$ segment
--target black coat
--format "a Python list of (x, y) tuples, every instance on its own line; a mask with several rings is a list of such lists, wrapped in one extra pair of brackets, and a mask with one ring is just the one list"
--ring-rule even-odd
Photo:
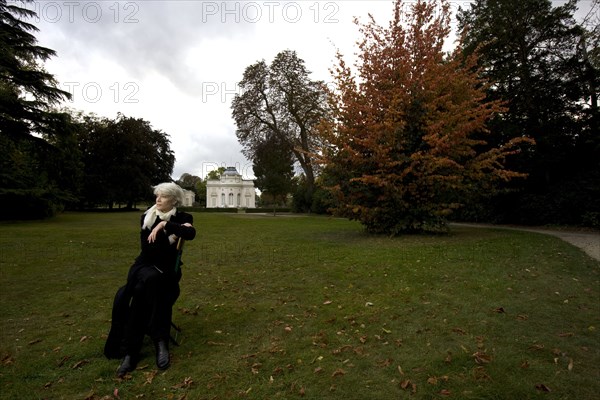
[[(111, 328), (105, 345), (104, 352), (107, 358), (119, 358), (127, 354), (127, 342), (135, 342), (134, 349), (140, 346), (146, 326), (140, 326), (130, 331), (130, 335), (135, 336), (135, 341), (127, 337), (126, 328), (131, 317), (138, 318), (134, 314), (141, 311), (130, 308), (132, 298), (140, 284), (143, 284), (143, 277), (147, 274), (148, 268), (158, 268), (164, 275), (159, 292), (156, 297), (166, 300), (167, 305), (160, 313), (154, 315), (155, 322), (159, 322), (159, 326), (151, 327), (155, 330), (168, 332), (170, 320), (171, 308), (179, 295), (179, 287), (178, 283), (181, 276), (181, 269), (175, 271), (177, 256), (176, 242), (172, 244), (168, 240), (169, 235), (173, 234), (186, 240), (194, 239), (196, 232), (194, 227), (183, 226), (187, 223), (193, 224), (193, 217), (189, 214), (182, 212), (177, 212), (167, 223), (164, 230), (160, 232), (153, 243), (148, 243), (148, 237), (155, 226), (161, 221), (158, 217), (151, 229), (142, 229), (140, 233), (141, 251), (129, 271), (126, 285), (117, 290), (113, 303)], [(142, 226), (145, 215), (141, 216), (141, 224)]]
[[(187, 223), (193, 224), (193, 216), (184, 212), (177, 212), (167, 223), (164, 230), (160, 231), (153, 243), (149, 243), (148, 238), (153, 228), (161, 221), (158, 216), (151, 229), (142, 229), (140, 233), (141, 251), (130, 270), (128, 280), (137, 272), (138, 268), (149, 266), (155, 266), (166, 274), (164, 275), (170, 278), (175, 276), (175, 265), (177, 257), (176, 243), (171, 244), (168, 237), (173, 234), (186, 240), (190, 240), (194, 239), (196, 232), (194, 227), (183, 226)], [(143, 224), (145, 213), (141, 217), (140, 227)]]

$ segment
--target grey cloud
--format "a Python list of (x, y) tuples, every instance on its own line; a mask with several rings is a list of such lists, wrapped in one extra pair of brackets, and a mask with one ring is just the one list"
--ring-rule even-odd
[(116, 63), (131, 74), (141, 78), (153, 71), (158, 71), (185, 93), (199, 95), (202, 82), (184, 62), (188, 49), (199, 44), (205, 39), (226, 38), (233, 39), (249, 34), (256, 25), (248, 21), (249, 12), (244, 12), (240, 2), (190, 1), (112, 1), (39, 1), (32, 7), (38, 14), (38, 21), (33, 21), (42, 31), (51, 30), (54, 37), (69, 41), (59, 48), (59, 56), (84, 61), (90, 55), (105, 57)]

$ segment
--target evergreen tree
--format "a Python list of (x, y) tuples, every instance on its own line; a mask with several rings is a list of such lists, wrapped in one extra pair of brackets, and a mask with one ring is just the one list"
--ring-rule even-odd
[(600, 212), (600, 167), (597, 161), (600, 157), (600, 140), (598, 106), (598, 69), (594, 62), (593, 33), (589, 34), (572, 18), (577, 6), (577, 0), (572, 0), (559, 7), (553, 7), (550, 0), (476, 0), (468, 10), (459, 13), (459, 26), (466, 32), (462, 51), (467, 55), (478, 52), (482, 76), (492, 83), (487, 92), (491, 99), (505, 101), (507, 112), (496, 115), (490, 126), (496, 136), (502, 140), (528, 135), (535, 139), (536, 145), (514, 160), (512, 165), (528, 173), (529, 179), (512, 186), (516, 192), (498, 197), (492, 203), (497, 206), (490, 212), (506, 222), (547, 223), (576, 223), (582, 221), (582, 214), (592, 211)]
[(4, 152), (1, 163), (0, 182), (0, 202), (14, 211), (11, 215), (16, 218), (34, 218), (47, 216), (62, 208), (66, 202), (73, 201), (76, 194), (74, 188), (77, 163), (70, 159), (76, 152), (70, 118), (64, 114), (53, 111), (51, 107), (63, 99), (70, 97), (68, 93), (57, 88), (54, 77), (43, 69), (43, 62), (56, 55), (54, 51), (38, 45), (34, 34), (39, 29), (24, 20), (36, 16), (35, 12), (5, 0), (0, 0), (0, 143)]
[(292, 186), (292, 180), (294, 175), (292, 150), (275, 135), (272, 135), (257, 146), (253, 162), (253, 170), (256, 177), (255, 182), (256, 187), (261, 191), (261, 198), (264, 199), (268, 197), (272, 199), (274, 205), (281, 204), (285, 204), (286, 197), (291, 192)]

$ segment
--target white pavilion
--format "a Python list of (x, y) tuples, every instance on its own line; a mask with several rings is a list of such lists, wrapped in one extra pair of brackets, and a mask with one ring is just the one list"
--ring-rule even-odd
[(214, 179), (207, 180), (206, 184), (207, 190), (207, 208), (256, 208), (255, 197), (255, 190), (253, 180), (247, 180), (242, 178), (235, 167), (227, 167), (226, 169), (218, 180)]

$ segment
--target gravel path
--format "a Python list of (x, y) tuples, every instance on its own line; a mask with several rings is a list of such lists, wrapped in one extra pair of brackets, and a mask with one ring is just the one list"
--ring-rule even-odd
[(453, 225), (464, 226), (495, 228), (508, 229), (526, 231), (547, 234), (558, 237), (571, 244), (582, 249), (587, 254), (600, 262), (600, 233), (588, 232), (580, 232), (570, 231), (554, 230), (543, 228), (539, 228), (519, 227), (499, 225), (476, 224), (458, 223)]

